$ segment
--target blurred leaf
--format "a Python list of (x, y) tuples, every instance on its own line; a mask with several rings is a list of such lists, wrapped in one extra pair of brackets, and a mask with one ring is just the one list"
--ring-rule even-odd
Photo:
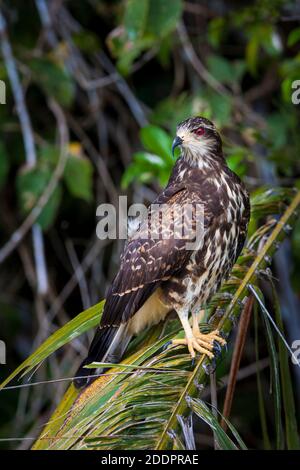
[(210, 55), (207, 60), (207, 63), (209, 71), (217, 80), (221, 82), (229, 85), (233, 82), (238, 82), (241, 78), (245, 70), (245, 63), (242, 61), (237, 61), (231, 62), (223, 57), (218, 55)]
[[(175, 137), (176, 128), (178, 123), (182, 121), (194, 113), (194, 108), (196, 108), (196, 97), (194, 100), (192, 96), (189, 96), (185, 93), (181, 93), (179, 96), (166, 98), (158, 103), (153, 112), (151, 116), (151, 121), (156, 125), (166, 127)], [(174, 109), (176, 109), (176, 113), (174, 113)]]
[(224, 18), (220, 16), (213, 18), (208, 24), (208, 39), (211, 45), (216, 48), (220, 45), (225, 30), (226, 22), (225, 18)]
[(38, 84), (39, 84), (47, 96), (53, 97), (61, 104), (65, 106), (70, 106), (74, 97), (75, 88), (73, 80), (67, 71), (63, 67), (52, 61), (45, 58), (36, 58), (31, 60), (28, 64), (31, 70), (33, 80)]
[[(29, 169), (25, 167), (17, 174), (17, 192), (20, 211), (22, 215), (26, 216), (33, 209), (41, 195), (42, 195), (51, 177), (51, 173), (50, 169), (38, 166)], [(42, 228), (44, 230), (48, 229), (53, 223), (57, 213), (61, 200), (62, 193), (60, 185), (57, 185), (37, 220), (37, 222)]]
[(241, 177), (245, 175), (246, 173), (247, 168), (246, 163), (249, 151), (245, 148), (236, 146), (235, 147), (231, 147), (225, 150), (227, 164), (228, 164), (229, 168)]
[(300, 27), (296, 28), (289, 33), (288, 39), (287, 43), (290, 47), (294, 45), (298, 42), (300, 41)]
[(41, 167), (45, 167), (50, 169), (53, 170), (56, 166), (58, 162), (59, 158), (59, 150), (56, 146), (47, 144), (45, 145), (44, 145), (40, 148), (38, 153), (39, 157), (39, 164)]
[(168, 134), (162, 129), (153, 125), (149, 125), (141, 129), (140, 133), (140, 137), (142, 142), (144, 146), (147, 150), (164, 158), (169, 162), (173, 163), (172, 154), (171, 155), (172, 140)]
[(93, 182), (92, 178), (93, 174), (93, 168), (91, 163), (89, 159), (85, 157), (80, 155), (70, 154), (68, 157), (67, 162), (65, 167), (64, 178), (69, 191), (73, 196), (80, 198), (88, 202), (92, 200), (92, 188)]
[(147, 31), (159, 37), (161, 36), (165, 36), (175, 29), (177, 23), (181, 15), (183, 7), (183, 3), (182, 0), (150, 0), (149, 7), (148, 19), (147, 24)]
[(97, 35), (90, 31), (84, 31), (76, 32), (72, 37), (73, 40), (75, 45), (76, 45), (82, 50), (89, 53), (96, 52), (101, 48), (99, 39)]
[(287, 143), (288, 129), (288, 124), (286, 120), (282, 119), (282, 113), (274, 113), (268, 116), (267, 120), (268, 126), (268, 130), (269, 138), (271, 141), (274, 149), (282, 147)]
[(220, 95), (213, 91), (209, 90), (206, 94), (206, 99), (210, 106), (212, 111), (213, 119), (217, 121), (219, 126), (226, 125), (230, 119), (232, 110), (232, 102), (229, 97), (224, 95)]
[(172, 167), (168, 161), (157, 155), (152, 154), (145, 152), (138, 152), (134, 154), (132, 164), (127, 167), (123, 175), (122, 180), (122, 187), (127, 188), (129, 184), (135, 180), (142, 183), (146, 183), (154, 179), (159, 181), (160, 185), (163, 186), (167, 183), (170, 173)]
[(124, 25), (127, 31), (130, 40), (134, 40), (142, 35), (145, 30), (149, 8), (149, 3), (151, 3), (151, 0), (128, 0), (126, 3), (124, 19)]

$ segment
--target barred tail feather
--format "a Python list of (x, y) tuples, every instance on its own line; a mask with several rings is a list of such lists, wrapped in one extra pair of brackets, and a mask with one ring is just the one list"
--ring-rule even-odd
[(123, 324), (118, 327), (106, 327), (98, 329), (92, 342), (87, 357), (81, 364), (75, 375), (75, 379), (73, 381), (75, 387), (79, 389), (85, 387), (95, 379), (94, 375), (103, 373), (104, 369), (88, 369), (84, 367), (93, 362), (101, 362), (116, 363), (120, 361), (132, 336), (132, 335), (129, 331), (128, 324)]

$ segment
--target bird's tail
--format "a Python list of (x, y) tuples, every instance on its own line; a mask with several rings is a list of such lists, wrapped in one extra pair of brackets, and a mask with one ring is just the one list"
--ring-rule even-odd
[(92, 376), (95, 375), (102, 374), (104, 369), (88, 369), (84, 367), (93, 362), (99, 362), (116, 363), (120, 361), (132, 336), (132, 335), (129, 331), (128, 322), (127, 324), (123, 324), (118, 327), (113, 327), (111, 326), (98, 329), (92, 342), (86, 359), (81, 364), (75, 375), (73, 382), (75, 387), (79, 389), (86, 386), (96, 378)]

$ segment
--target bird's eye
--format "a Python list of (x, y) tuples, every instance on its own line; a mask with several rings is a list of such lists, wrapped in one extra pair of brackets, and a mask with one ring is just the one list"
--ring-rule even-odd
[(193, 129), (193, 133), (194, 133), (199, 136), (201, 136), (205, 133), (205, 129), (202, 127), (200, 127), (198, 128), (194, 130)]

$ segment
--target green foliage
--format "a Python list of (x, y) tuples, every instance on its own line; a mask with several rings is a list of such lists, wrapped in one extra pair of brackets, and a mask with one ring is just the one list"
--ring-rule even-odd
[[(213, 432), (217, 445), (220, 450), (238, 450), (238, 447), (226, 433), (223, 429), (219, 423), (218, 419), (205, 403), (199, 399), (189, 399), (189, 405), (194, 413), (201, 419), (206, 423), (207, 423)], [(241, 449), (248, 450), (241, 438), (233, 426), (227, 421), (227, 424), (229, 424), (230, 429), (236, 438), (239, 444)]]
[(63, 105), (70, 106), (74, 97), (75, 87), (72, 78), (63, 66), (46, 58), (40, 58), (38, 59), (33, 59), (28, 63), (32, 74), (32, 78), (43, 90), (46, 95), (54, 98)]
[[(40, 197), (43, 193), (45, 188), (49, 182), (51, 177), (51, 173), (50, 169), (42, 166), (37, 166), (33, 168), (22, 168), (18, 174), (16, 183), (17, 185), (17, 190), (20, 212), (24, 217), (29, 214), (35, 206)], [(58, 208), (61, 201), (62, 191), (61, 187), (57, 186), (44, 207), (37, 221), (41, 227), (45, 230), (49, 228), (52, 225), (57, 214)]]
[(219, 81), (225, 84), (232, 85), (234, 82), (239, 83), (241, 80), (245, 71), (245, 61), (230, 61), (219, 55), (211, 54), (208, 58), (207, 62), (208, 68), (211, 74)]
[(79, 155), (70, 154), (67, 161), (65, 169), (64, 178), (68, 189), (71, 194), (75, 197), (77, 197), (87, 201), (87, 202), (91, 201), (92, 197), (92, 181), (93, 171), (91, 163), (86, 157)]
[(172, 138), (162, 129), (152, 125), (141, 129), (140, 136), (142, 143), (148, 152), (138, 152), (133, 155), (133, 162), (126, 170), (123, 176), (122, 185), (125, 189), (134, 180), (145, 183), (155, 179), (159, 181), (160, 185), (163, 186), (167, 183), (174, 161), (171, 155)]
[(129, 0), (125, 5), (122, 28), (119, 27), (115, 30), (111, 32), (108, 38), (108, 44), (112, 53), (118, 60), (118, 68), (125, 75), (129, 73), (133, 62), (143, 50), (148, 49), (152, 47), (162, 40), (174, 30), (181, 15), (183, 4), (182, 0)]

